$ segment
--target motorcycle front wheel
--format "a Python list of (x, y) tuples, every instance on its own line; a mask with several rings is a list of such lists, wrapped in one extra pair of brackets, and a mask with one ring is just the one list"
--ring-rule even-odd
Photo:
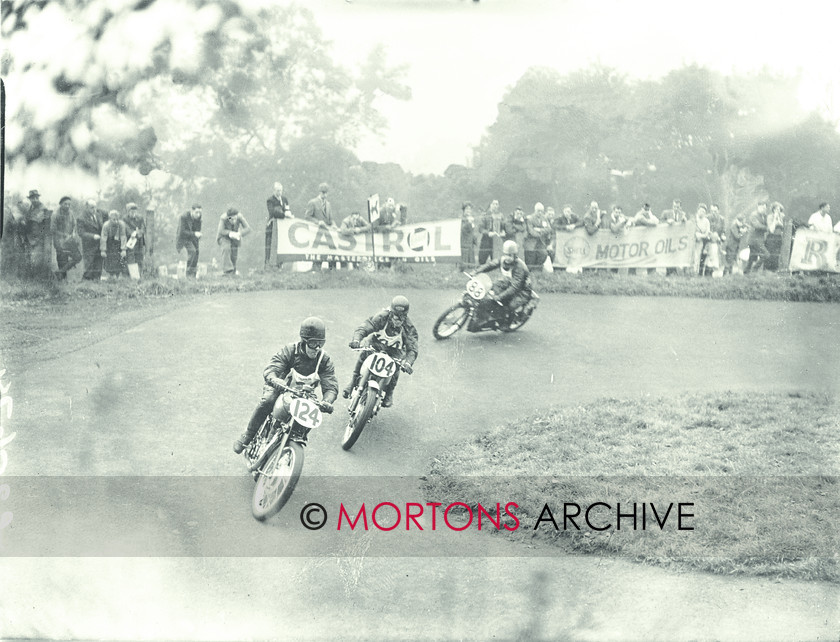
[(290, 440), (282, 450), (278, 447), (270, 455), (259, 471), (254, 490), (252, 502), (252, 514), (258, 521), (264, 521), (279, 512), (288, 500), (292, 493), (300, 476), (304, 461), (304, 448), (299, 444)]
[(370, 388), (366, 388), (360, 395), (355, 407), (355, 411), (351, 416), (346, 427), (342, 443), (342, 448), (347, 451), (354, 445), (360, 436), (366, 424), (372, 416), (377, 402), (378, 393)]
[(457, 303), (446, 310), (436, 321), (433, 327), (433, 333), (436, 339), (440, 340), (449, 338), (464, 326), (469, 316), (469, 311), (463, 303)]

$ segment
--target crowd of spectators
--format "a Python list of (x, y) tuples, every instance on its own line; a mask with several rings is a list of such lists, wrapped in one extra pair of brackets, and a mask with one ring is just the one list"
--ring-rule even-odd
[[(688, 271), (705, 276), (778, 269), (786, 211), (780, 202), (760, 201), (750, 213), (735, 212), (728, 224), (718, 205), (699, 203), (693, 215), (686, 214), (678, 198), (657, 217), (647, 202), (634, 214), (625, 214), (621, 205), (613, 205), (609, 213), (592, 200), (581, 216), (567, 203), (559, 212), (538, 202), (527, 216), (521, 206), (505, 215), (495, 199), (477, 213), (471, 202), (462, 203), (460, 268), (467, 269), (500, 257), (503, 240), (515, 240), (527, 265), (550, 270), (557, 251), (557, 233), (583, 229), (589, 236), (605, 230), (617, 236), (632, 228), (695, 224), (693, 264)], [(123, 212), (101, 210), (93, 198), (86, 201), (78, 218), (73, 216), (70, 196), (61, 197), (55, 213), (43, 204), (38, 189), (28, 193), (29, 205), (22, 203), (8, 209), (4, 221), (4, 240), (0, 272), (7, 276), (66, 279), (69, 271), (82, 262), (84, 280), (103, 280), (125, 276), (141, 278), (147, 251), (146, 218), (135, 203), (128, 203)], [(407, 207), (388, 197), (373, 222), (356, 210), (340, 221), (334, 219), (328, 184), (321, 183), (316, 196), (307, 202), (302, 218), (341, 235), (387, 231), (407, 222)], [(222, 273), (236, 276), (239, 251), (243, 238), (252, 231), (244, 215), (232, 206), (219, 216), (215, 238), (220, 250)], [(179, 217), (175, 241), (176, 252), (185, 252), (185, 276), (197, 276), (202, 232), (202, 206), (197, 203)], [(266, 201), (265, 238), (265, 270), (282, 267), (273, 249), (274, 221), (294, 216), (279, 181)], [(829, 203), (822, 203), (809, 219), (807, 226), (818, 231), (840, 233), (840, 222), (832, 226)], [(153, 205), (146, 206), (146, 215), (155, 213)], [(323, 264), (316, 262), (311, 269), (320, 270)], [(338, 262), (330, 262), (327, 268), (336, 269)], [(668, 268), (669, 274), (681, 271), (676, 268)]]
[[(784, 227), (786, 221), (785, 208), (780, 202), (759, 201), (750, 214), (735, 213), (729, 224), (717, 204), (700, 203), (693, 214), (686, 214), (679, 199), (674, 199), (670, 207), (656, 216), (647, 202), (634, 214), (625, 214), (621, 205), (613, 205), (610, 212), (601, 209), (597, 201), (591, 201), (582, 216), (576, 213), (571, 205), (564, 205), (559, 213), (539, 202), (534, 205), (532, 214), (525, 215), (522, 207), (517, 207), (508, 215), (501, 214), (498, 200), (492, 200), (486, 209), (476, 210), (471, 202), (462, 203), (461, 234), (461, 268), (466, 269), (501, 256), (501, 241), (509, 239), (516, 240), (527, 266), (534, 268), (544, 266), (550, 271), (557, 251), (556, 234), (582, 228), (589, 236), (605, 230), (619, 237), (631, 227), (651, 227), (681, 225), (693, 220), (695, 226), (693, 264), (688, 271), (698, 275), (711, 276), (778, 269)], [(840, 222), (832, 228), (829, 205), (823, 202), (808, 222), (808, 227), (818, 230), (840, 233)], [(668, 268), (668, 274), (681, 272), (676, 268)]]

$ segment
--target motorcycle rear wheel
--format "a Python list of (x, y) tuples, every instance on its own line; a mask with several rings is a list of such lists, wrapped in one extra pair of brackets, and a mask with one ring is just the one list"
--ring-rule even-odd
[(304, 448), (299, 444), (289, 440), (283, 449), (275, 448), (261, 468), (257, 478), (252, 500), (252, 514), (258, 521), (263, 521), (278, 513), (286, 503), (293, 492), (302, 470), (304, 461)]
[(449, 338), (464, 326), (469, 316), (469, 311), (463, 303), (458, 303), (448, 308), (443, 314), (440, 314), (433, 327), (433, 333), (436, 339), (441, 340)]
[(365, 426), (372, 416), (376, 405), (378, 394), (374, 392), (371, 388), (367, 388), (360, 393), (360, 397), (355, 407), (355, 411), (351, 416), (346, 427), (342, 443), (342, 447), (346, 452), (354, 445), (360, 436)]
[(500, 329), (504, 332), (512, 332), (522, 327), (531, 317), (536, 307), (531, 307), (526, 313), (517, 315), (513, 318), (509, 324), (505, 325), (500, 325)]

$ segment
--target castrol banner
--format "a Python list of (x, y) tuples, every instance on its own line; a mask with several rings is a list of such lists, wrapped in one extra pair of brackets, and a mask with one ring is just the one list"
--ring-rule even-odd
[(606, 230), (599, 230), (591, 236), (582, 227), (571, 231), (557, 231), (556, 238), (554, 266), (561, 268), (627, 268), (687, 267), (691, 265), (695, 241), (695, 226), (693, 222), (672, 225), (662, 224), (652, 227), (632, 227), (619, 234)]
[(796, 233), (791, 251), (789, 267), (790, 271), (815, 271), (840, 272), (840, 234), (807, 229), (798, 229)]
[(354, 234), (340, 231), (338, 227), (322, 227), (307, 220), (286, 218), (277, 221), (277, 254), (280, 261), (325, 261), (356, 262), (373, 259), (377, 261), (384, 260), (401, 259), (411, 262), (457, 262), (460, 257), (460, 220), (456, 219), (412, 224)]

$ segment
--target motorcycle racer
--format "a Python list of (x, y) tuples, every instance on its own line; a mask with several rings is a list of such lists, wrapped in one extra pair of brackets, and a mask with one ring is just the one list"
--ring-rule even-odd
[[(325, 339), (325, 325), (321, 319), (316, 317), (308, 317), (300, 324), (300, 341), (286, 345), (274, 355), (263, 373), (265, 383), (260, 401), (253, 413), (246, 431), (234, 442), (233, 451), (238, 454), (249, 444), (283, 392), (275, 386), (284, 385), (296, 389), (306, 388), (313, 390), (320, 385), (322, 392), (322, 402), (329, 405), (321, 407), (324, 412), (331, 413), (333, 404), (338, 395), (338, 383), (333, 363), (329, 356), (323, 350)], [(280, 417), (281, 422), (288, 419), (288, 411), (284, 408), (285, 417)]]
[[(413, 364), (417, 358), (419, 337), (415, 325), (408, 319), (409, 300), (400, 294), (393, 298), (389, 307), (370, 317), (357, 328), (349, 344), (350, 348), (356, 349), (363, 346), (386, 352), (389, 356), (403, 360), (402, 369), (410, 375), (413, 371)], [(350, 384), (343, 391), (344, 398), (349, 398), (360, 377), (360, 371), (365, 356), (362, 352), (357, 360)], [(385, 397), (382, 402), (383, 407), (391, 407), (393, 403), (393, 393), (399, 378), (400, 370), (397, 370), (391, 379), (385, 392)]]
[(525, 262), (517, 257), (518, 247), (515, 241), (509, 240), (503, 244), (501, 257), (483, 264), (476, 270), (474, 274), (489, 272), (498, 268), (500, 273), (494, 281), (493, 286), (487, 297), (488, 302), (498, 301), (504, 305), (504, 313), (509, 319), (519, 307), (528, 303), (531, 299), (531, 285), (530, 272)]

